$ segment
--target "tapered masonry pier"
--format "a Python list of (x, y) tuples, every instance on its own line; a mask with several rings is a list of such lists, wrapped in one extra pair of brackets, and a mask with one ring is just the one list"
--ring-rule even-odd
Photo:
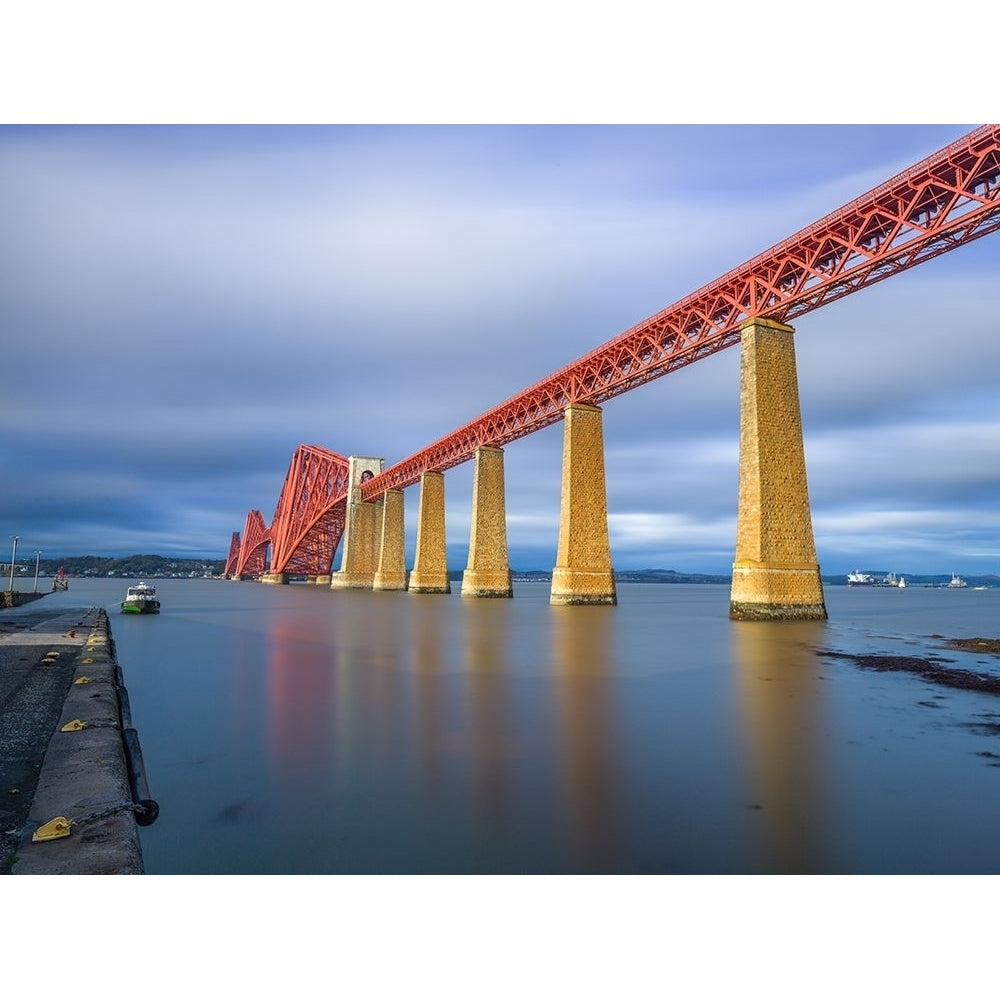
[(442, 472), (430, 471), (421, 475), (417, 531), (414, 567), (410, 575), (408, 589), (411, 593), (434, 594), (446, 594), (451, 592), (446, 560), (445, 527), (444, 478)]
[(575, 403), (565, 408), (560, 520), (556, 566), (552, 573), (550, 605), (617, 605), (616, 587), (610, 558), (601, 408), (592, 405)]
[(736, 620), (814, 620), (827, 618), (810, 514), (796, 368), (793, 328), (771, 320), (757, 319), (746, 322), (741, 328), (740, 443), (737, 537), (731, 589), (730, 618)]
[(381, 536), (378, 564), (373, 583), (373, 590), (407, 590), (407, 574), (405, 565), (404, 516), (404, 493), (400, 490), (388, 490), (383, 497)]
[(475, 461), (468, 564), (463, 576), (461, 593), (463, 597), (511, 598), (513, 594), (507, 544), (503, 452), (501, 448), (481, 447), (475, 451)]
[(349, 460), (348, 478), (349, 486), (340, 571), (331, 574), (330, 589), (371, 589), (378, 565), (382, 507), (382, 501), (363, 502), (361, 496), (361, 483), (383, 472), (384, 461), (380, 458), (351, 456)]

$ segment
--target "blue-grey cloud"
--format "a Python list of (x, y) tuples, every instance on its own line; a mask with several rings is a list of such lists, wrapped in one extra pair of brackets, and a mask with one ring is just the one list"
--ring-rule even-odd
[[(250, 507), (270, 518), (291, 454), (301, 441), (396, 462), (961, 135), (972, 126), (815, 127), (0, 128), (0, 314), (5, 386), (0, 528), (50, 552), (125, 554), (135, 550), (222, 557)], [(996, 269), (1000, 238), (989, 237), (795, 321), (811, 500), (821, 563), (840, 569), (890, 556), (897, 572), (994, 570), (997, 419), (992, 375), (1000, 358)], [(731, 561), (735, 528), (738, 354), (734, 348), (606, 404), (604, 422), (612, 551), (616, 565), (724, 571)], [(562, 430), (557, 425), (506, 449), (511, 558), (542, 568), (555, 556)], [(469, 465), (448, 473), (449, 545), (457, 565), (468, 542)], [(407, 490), (409, 546), (415, 525), (416, 489)]]

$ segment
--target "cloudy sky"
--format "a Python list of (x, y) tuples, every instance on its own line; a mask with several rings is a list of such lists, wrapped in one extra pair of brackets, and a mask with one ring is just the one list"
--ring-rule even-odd
[[(0, 136), (0, 319), (4, 402), (0, 441), (0, 542), (19, 534), (19, 553), (225, 557), (231, 535), (255, 507), (270, 521), (290, 458), (300, 442), (345, 454), (376, 455), (393, 464), (976, 127), (972, 124), (875, 126), (1, 126)], [(819, 560), (824, 574), (870, 567), (900, 573), (1000, 573), (999, 236), (992, 235), (796, 320), (796, 342), (810, 495)], [(738, 467), (738, 349), (727, 350), (604, 405), (610, 532), (614, 567), (729, 572), (734, 548)], [(562, 430), (560, 423), (506, 448), (508, 533), (513, 567), (551, 569), (557, 541)], [(469, 462), (446, 474), (449, 564), (466, 565), (472, 468)], [(405, 491), (411, 559), (418, 487)]]

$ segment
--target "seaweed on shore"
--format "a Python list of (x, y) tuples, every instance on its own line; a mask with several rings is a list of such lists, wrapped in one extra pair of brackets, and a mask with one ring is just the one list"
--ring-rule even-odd
[(984, 652), (996, 654), (1000, 654), (1000, 639), (990, 639), (979, 637), (971, 638), (951, 638), (943, 640), (951, 647), (965, 651), (978, 652)]
[[(980, 673), (942, 666), (930, 659), (921, 657), (869, 654), (852, 654), (821, 650), (818, 655), (833, 658), (851, 660), (864, 669), (882, 672), (903, 672), (917, 675), (932, 683), (948, 687), (1000, 695), (1000, 676)], [(977, 642), (986, 640), (949, 640), (949, 642)], [(963, 650), (973, 648), (978, 650), (982, 647), (962, 646)]]

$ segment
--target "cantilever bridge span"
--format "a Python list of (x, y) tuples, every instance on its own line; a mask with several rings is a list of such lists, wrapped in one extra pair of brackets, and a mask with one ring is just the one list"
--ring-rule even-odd
[[(606, 401), (728, 347), (742, 344), (740, 520), (734, 574), (746, 562), (770, 599), (759, 603), (784, 607), (788, 579), (803, 571), (818, 578), (810, 523), (792, 530), (800, 538), (779, 540), (768, 554), (776, 530), (766, 512), (781, 498), (761, 493), (762, 483), (743, 481), (772, 453), (801, 466), (798, 506), (806, 498), (800, 427), (787, 438), (749, 438), (751, 418), (766, 427), (771, 404), (799, 419), (790, 320), (1000, 229), (1000, 125), (984, 125), (639, 324), (388, 469), (361, 461), (352, 480), (349, 459), (315, 446), (300, 446), (292, 460), (269, 528), (258, 511), (249, 512), (242, 536), (234, 532), (225, 572), (232, 576), (260, 575), (269, 544), (271, 574), (301, 573), (322, 578), (332, 574), (332, 558), (343, 534), (350, 534), (351, 511), (383, 503), (391, 494), (444, 471), (476, 457), (478, 494), (480, 457), (484, 475), (496, 493), (497, 461), (484, 454), (564, 419), (563, 521), (572, 505), (574, 487), (568, 459), (599, 473), (600, 497), (585, 502), (578, 484), (577, 511), (603, 505), (603, 459), (594, 467), (593, 449), (601, 449), (599, 407)], [(571, 590), (587, 589), (587, 575), (595, 571), (604, 581), (596, 593), (555, 603), (614, 603), (606, 592), (610, 566), (564, 567)], [(503, 517), (501, 463), (498, 501), (484, 510), (491, 543), (499, 542), (506, 560), (506, 538), (497, 539), (497, 517)], [(593, 553), (593, 539), (578, 547), (560, 528), (560, 564), (574, 561), (573, 548)], [(418, 561), (421, 529), (443, 546), (443, 531), (434, 512), (418, 525)], [(379, 548), (376, 526), (357, 533), (355, 550)], [(607, 535), (606, 508), (596, 510), (590, 530)], [(760, 523), (743, 524), (744, 508), (757, 510)], [(367, 552), (369, 586), (379, 553)], [(776, 401), (774, 394), (792, 392), (795, 400)], [(484, 548), (471, 539), (470, 571), (474, 550)], [(814, 595), (804, 602), (816, 612)]]
[(348, 459), (317, 445), (300, 445), (293, 454), (270, 526), (266, 525), (259, 510), (248, 511), (242, 534), (233, 532), (224, 574), (235, 577), (258, 577), (265, 572), (267, 546), (271, 545), (271, 568), (276, 572), (316, 576), (330, 573), (332, 559), (344, 529), (346, 506)]

